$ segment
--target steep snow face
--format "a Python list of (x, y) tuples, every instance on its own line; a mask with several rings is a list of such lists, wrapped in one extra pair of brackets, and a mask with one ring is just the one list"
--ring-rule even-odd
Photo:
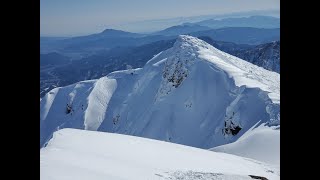
[(68, 127), (80, 128), (146, 137), (161, 140), (203, 148), (210, 148), (235, 141), (256, 124), (265, 124), (272, 126), (280, 124), (280, 74), (266, 70), (223, 52), (196, 38), (189, 36), (180, 36), (173, 47), (155, 56), (141, 69), (114, 72), (99, 80), (91, 82), (90, 87), (83, 87), (81, 95), (77, 92), (77, 101), (84, 102), (84, 110), (79, 110), (76, 105), (73, 115), (64, 113), (67, 101), (65, 93), (61, 93), (62, 89), (68, 93), (74, 92), (74, 87), (83, 82), (64, 88), (60, 88), (58, 93), (51, 97), (49, 92), (41, 102), (41, 112), (40, 117), (42, 132), (41, 136), (43, 140), (40, 144), (45, 142), (57, 128)]
[[(85, 81), (61, 88), (56, 88), (50, 91), (40, 102), (40, 147), (44, 145), (49, 139), (54, 131), (64, 128), (71, 127), (80, 129), (97, 130), (104, 118), (105, 112), (112, 94), (116, 88), (116, 80), (105, 77), (98, 80)], [(70, 107), (69, 112), (67, 107)]]
[(54, 133), (53, 138), (49, 141), (48, 145), (40, 150), (40, 180), (64, 180), (69, 179), (86, 180), (90, 179), (99, 180), (127, 180), (136, 179), (165, 180), (181, 180), (240, 179), (252, 179), (249, 175), (264, 177), (270, 180), (280, 179), (280, 173), (279, 168), (257, 161), (223, 153), (218, 153), (191, 147), (170, 143), (137, 137), (110, 133), (99, 132), (71, 129), (63, 129)]
[(117, 83), (115, 79), (108, 79), (107, 77), (103, 77), (97, 81), (94, 87), (87, 100), (88, 102), (88, 106), (85, 111), (84, 123), (85, 129), (90, 130), (97, 130), (100, 125), (104, 119), (106, 108), (107, 110), (108, 104), (117, 86)]

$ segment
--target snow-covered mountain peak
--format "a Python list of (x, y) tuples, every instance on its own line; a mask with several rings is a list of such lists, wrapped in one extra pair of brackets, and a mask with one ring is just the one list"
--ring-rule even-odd
[[(152, 64), (155, 66), (159, 66), (160, 64), (164, 64), (163, 73), (163, 78), (167, 78), (168, 86), (178, 87), (187, 77), (193, 64), (198, 64), (193, 68), (198, 68), (200, 72), (203, 67), (203, 63), (225, 73), (234, 80), (236, 85), (239, 87), (243, 86), (251, 88), (259, 88), (262, 90), (267, 92), (269, 98), (275, 103), (279, 104), (280, 100), (280, 74), (266, 70), (241, 59), (226, 53), (197, 38), (186, 35), (180, 35), (177, 39), (173, 47), (159, 54), (146, 64)], [(172, 87), (169, 87), (165, 92), (171, 91)], [(161, 86), (160, 90), (164, 88)]]
[[(177, 48), (178, 47), (184, 49), (188, 47), (191, 48), (196, 48), (203, 47), (205, 48), (208, 44), (201, 40), (197, 38), (187, 35), (179, 35), (173, 47)], [(190, 50), (189, 48), (188, 50)]]
[(145, 137), (177, 143), (202, 148), (210, 148), (235, 141), (251, 128), (258, 124), (280, 125), (280, 74), (271, 72), (221, 51), (201, 40), (187, 35), (180, 35), (173, 47), (154, 56), (143, 68), (114, 72), (102, 78), (88, 82), (82, 82), (49, 92), (40, 102), (40, 113), (41, 133), (40, 146), (44, 145), (50, 138), (53, 132), (59, 129), (70, 127), (74, 128), (119, 133)]

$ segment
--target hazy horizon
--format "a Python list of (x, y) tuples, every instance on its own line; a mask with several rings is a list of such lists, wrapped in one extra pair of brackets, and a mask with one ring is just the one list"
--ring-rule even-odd
[[(83, 36), (102, 32), (106, 29), (112, 29), (130, 32), (137, 33), (145, 33), (154, 32), (152, 31), (147, 31), (149, 30), (144, 31), (140, 31), (130, 30), (135, 28), (135, 26), (138, 26), (142, 24), (149, 24), (151, 23), (156, 24), (163, 23), (166, 21), (171, 21), (172, 25), (168, 25), (165, 27), (161, 28), (157, 28), (157, 30), (161, 30), (175, 25), (182, 24), (180, 23), (174, 23), (180, 20), (185, 20), (185, 22), (199, 22), (196, 20), (192, 20), (188, 21), (188, 19), (212, 19), (210, 18), (206, 18), (204, 17), (217, 16), (230, 15), (228, 14), (213, 14), (211, 15), (202, 15), (196, 16), (167, 18), (161, 19), (153, 19), (141, 21), (137, 21), (129, 22), (121, 24), (115, 24), (107, 26), (96, 31), (89, 32), (85, 33), (81, 33), (56, 35), (48, 34), (50, 35), (44, 34), (40, 34), (40, 37), (64, 38)], [(280, 19), (279, 15), (275, 14), (277, 15), (264, 15), (262, 16), (267, 16), (279, 18)], [(246, 11), (244, 12), (236, 12), (239, 13), (247, 13)], [(272, 11), (278, 11), (276, 10), (269, 10)]]
[(189, 0), (165, 0), (161, 1), (141, 0), (134, 1), (126, 0), (90, 0), (92, 1), (76, 0), (64, 1), (60, 0), (50, 1), (44, 0), (40, 0), (40, 36), (53, 37), (68, 37), (86, 35), (100, 32), (107, 28), (115, 29), (133, 32), (148, 32), (178, 24), (181, 22), (194, 22), (203, 20), (207, 17), (221, 15), (236, 13), (255, 12), (265, 12), (272, 11), (280, 13), (280, 0), (263, 0), (259, 1), (249, 0), (241, 0), (231, 3), (224, 0), (201, 0), (197, 1)]

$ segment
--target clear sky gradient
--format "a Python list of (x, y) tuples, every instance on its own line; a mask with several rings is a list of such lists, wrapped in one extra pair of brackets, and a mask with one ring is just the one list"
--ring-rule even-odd
[(113, 25), (145, 20), (170, 18), (179, 17), (187, 17), (200, 15), (219, 14), (257, 10), (261, 10), (280, 9), (280, 0), (40, 0), (40, 25), (41, 35), (52, 36), (70, 36), (96, 33), (103, 30), (106, 27), (112, 27)]

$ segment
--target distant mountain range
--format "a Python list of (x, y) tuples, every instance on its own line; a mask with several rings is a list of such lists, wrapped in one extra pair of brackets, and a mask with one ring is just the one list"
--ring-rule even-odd
[(195, 23), (207, 20), (213, 19), (217, 20), (221, 19), (234, 18), (238, 18), (254, 16), (266, 16), (271, 17), (280, 18), (280, 11), (279, 9), (275, 9), (273, 10), (257, 10), (245, 12), (238, 12), (226, 14), (220, 14), (204, 15), (198, 16), (184, 17), (180, 17), (164, 19), (142, 20), (144, 21), (133, 22), (114, 25), (113, 24), (112, 28), (117, 29), (121, 29), (126, 31), (135, 32), (140, 32), (140, 33), (160, 31), (160, 30), (168, 28), (172, 26), (183, 25), (181, 24), (188, 23)]
[(188, 23), (190, 24), (179, 25), (170, 27), (166, 29), (153, 33), (151, 34), (155, 35), (172, 36), (176, 36), (182, 34), (186, 34), (194, 32), (201, 31), (209, 30), (212, 29), (208, 27), (195, 24), (192, 24)]
[(185, 23), (188, 24), (195, 24), (197, 25), (209, 27), (215, 29), (227, 27), (244, 27), (263, 28), (280, 28), (280, 19), (275, 17), (267, 16), (251, 16), (249, 17), (232, 18), (218, 19), (211, 19), (198, 22), (194, 23)]
[(219, 19), (208, 19), (203, 21), (188, 23), (177, 25), (155, 32), (147, 34), (135, 33), (112, 29), (106, 29), (102, 32), (85, 36), (81, 36), (69, 38), (62, 37), (60, 38), (40, 37), (40, 49), (41, 53), (57, 52), (70, 57), (75, 60), (95, 54), (98, 52), (110, 49), (116, 47), (140, 46), (144, 44), (148, 44), (156, 41), (173, 39), (179, 35), (184, 34), (195, 36), (208, 36), (215, 40), (245, 44), (255, 44), (253, 45), (279, 40), (280, 36), (280, 19), (278, 18), (266, 16), (252, 16), (248, 17), (229, 18)]
[(109, 30), (101, 33), (85, 36), (70, 38), (59, 40), (54, 40), (40, 41), (40, 52), (43, 53), (57, 52), (63, 55), (68, 56), (75, 60), (92, 55), (97, 54), (102, 51), (108, 50), (115, 47), (120, 47), (139, 46), (162, 40), (167, 40), (175, 38), (181, 34), (185, 34), (195, 36), (208, 36), (215, 40), (244, 44), (251, 44), (255, 45), (279, 40), (280, 36), (280, 29), (265, 29), (242, 27), (236, 27), (217, 29), (209, 29), (205, 27), (196, 25), (184, 25), (170, 28), (153, 34), (145, 35), (126, 32), (115, 30)]
[(259, 28), (243, 27), (228, 27), (230, 28), (213, 29), (211, 30), (201, 31), (190, 33), (190, 35), (195, 36), (208, 36), (214, 40), (231, 42), (241, 44), (247, 44), (256, 45), (269, 42), (276, 41), (280, 39), (280, 30), (279, 28), (273, 29), (263, 29)]
[(109, 29), (99, 33), (90, 35), (70, 38), (60, 40), (42, 41), (41, 48), (41, 53), (58, 52), (61, 54), (71, 57), (73, 59), (78, 59), (99, 53), (101, 51), (109, 50), (110, 48), (119, 47), (138, 46), (161, 40), (170, 39), (169, 37), (157, 35), (146, 35), (127, 32), (116, 30), (109, 30)]

